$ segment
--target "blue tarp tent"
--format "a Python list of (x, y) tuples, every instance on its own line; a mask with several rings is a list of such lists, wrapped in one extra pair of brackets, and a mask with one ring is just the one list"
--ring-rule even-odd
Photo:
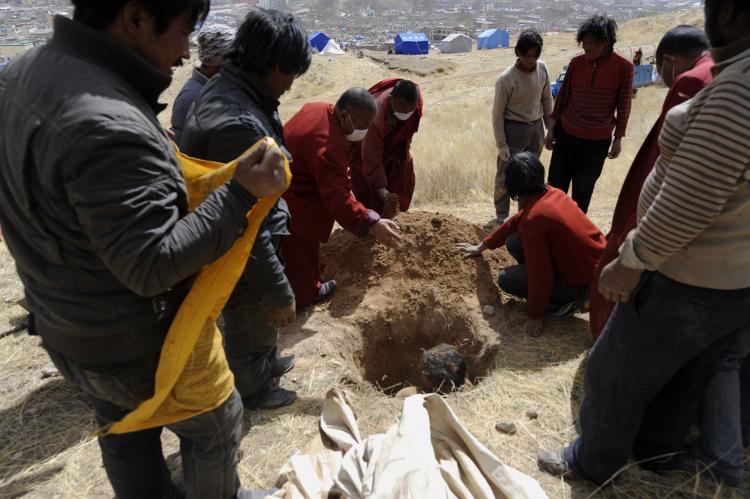
[(509, 36), (508, 32), (497, 28), (486, 30), (479, 35), (477, 39), (477, 49), (484, 49), (505, 48), (509, 47)]
[(423, 55), (428, 53), (429, 49), (429, 42), (427, 37), (424, 33), (408, 32), (403, 33), (398, 33), (394, 41), (394, 50), (397, 54), (418, 55)]
[(325, 33), (319, 32), (314, 32), (309, 35), (309, 39), (311, 44), (313, 48), (319, 52), (323, 50), (330, 39)]

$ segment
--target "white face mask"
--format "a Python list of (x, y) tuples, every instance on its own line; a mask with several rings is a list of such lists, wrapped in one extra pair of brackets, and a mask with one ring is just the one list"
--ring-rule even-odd
[(345, 135), (346, 140), (353, 142), (358, 142), (363, 140), (367, 134), (368, 129), (354, 129), (352, 133)]
[(396, 112), (394, 109), (394, 115), (397, 119), (401, 121), (405, 121), (407, 120), (413, 115), (414, 111), (407, 113), (402, 113)]

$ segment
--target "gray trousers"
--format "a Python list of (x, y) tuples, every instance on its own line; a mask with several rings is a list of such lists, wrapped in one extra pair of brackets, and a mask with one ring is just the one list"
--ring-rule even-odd
[[(544, 140), (544, 127), (543, 122), (541, 119), (532, 124), (528, 124), (505, 120), (505, 129), (506, 141), (510, 151), (511, 156), (520, 152), (527, 151), (533, 153), (538, 157), (541, 153)], [(495, 180), (494, 201), (497, 220), (502, 221), (507, 218), (509, 214), (510, 200), (505, 184), (505, 170), (506, 164), (498, 154), (497, 161), (497, 167)]]
[[(216, 409), (166, 426), (179, 437), (185, 490), (181, 490), (173, 483), (162, 452), (161, 441), (162, 427), (122, 434), (114, 434), (98, 438), (105, 470), (118, 499), (165, 498), (209, 499), (229, 499), (235, 497), (240, 484), (237, 468), (242, 426), (243, 405), (236, 390), (230, 397)], [(101, 427), (117, 421), (153, 395), (156, 368), (159, 360), (158, 354), (137, 361), (119, 364), (93, 365), (76, 362), (45, 344), (49, 356), (65, 378), (80, 388), (92, 402), (97, 421)]]
[[(500, 273), (498, 279), (499, 287), (505, 292), (524, 299), (528, 297), (528, 292), (527, 273), (523, 248), (519, 237), (517, 233), (513, 233), (506, 239), (506, 248), (511, 255), (515, 258), (519, 265), (512, 266), (504, 268)], [(584, 297), (588, 288), (569, 285), (556, 277), (550, 298), (550, 305), (561, 305), (579, 300)]]

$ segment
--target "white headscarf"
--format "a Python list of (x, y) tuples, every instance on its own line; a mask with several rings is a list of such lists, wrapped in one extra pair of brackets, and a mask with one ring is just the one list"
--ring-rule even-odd
[(224, 64), (224, 59), (230, 48), (235, 36), (235, 30), (227, 26), (217, 24), (203, 27), (197, 35), (198, 47), (198, 57), (202, 64), (209, 66), (215, 66)]

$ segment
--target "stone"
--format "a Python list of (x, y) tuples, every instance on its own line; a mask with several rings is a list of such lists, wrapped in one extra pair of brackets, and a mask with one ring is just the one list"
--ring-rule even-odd
[(487, 304), (483, 307), (483, 313), (489, 316), (494, 316), (496, 312), (496, 308), (493, 305)]
[(541, 409), (537, 407), (532, 407), (527, 409), (525, 414), (528, 419), (534, 420), (538, 419)]
[(498, 432), (510, 435), (513, 435), (517, 433), (517, 428), (515, 424), (510, 422), (499, 422), (495, 424), (495, 428)]
[(55, 366), (54, 364), (45, 364), (41, 369), (41, 379), (44, 379), (53, 377), (60, 376), (60, 372)]

